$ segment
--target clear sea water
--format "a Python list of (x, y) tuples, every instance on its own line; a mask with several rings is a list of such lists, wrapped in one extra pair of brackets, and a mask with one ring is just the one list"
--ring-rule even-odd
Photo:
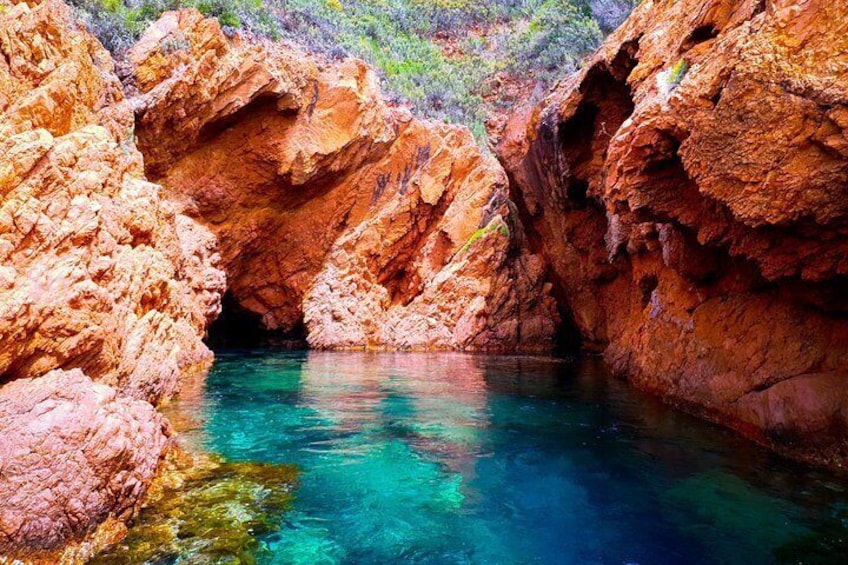
[(203, 391), (177, 406), (198, 424), (182, 435), (186, 441), (222, 455), (226, 460), (296, 464), (301, 471), (292, 509), (279, 517), (281, 528), (260, 540), (267, 550), (260, 561), (275, 564), (354, 564), (399, 563), (454, 564), (673, 564), (848, 563), (848, 481), (783, 460), (723, 429), (682, 414), (606, 375), (599, 361), (448, 354), (281, 352), (261, 351), (222, 351)]

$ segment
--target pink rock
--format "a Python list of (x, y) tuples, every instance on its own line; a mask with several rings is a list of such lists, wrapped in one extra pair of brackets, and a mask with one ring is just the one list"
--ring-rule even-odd
[(113, 388), (94, 382), (79, 369), (69, 371), (55, 370), (35, 379), (21, 379), (4, 385), (0, 391), (0, 498), (3, 502), (0, 514), (0, 554), (25, 548), (32, 551), (57, 549), (74, 539), (81, 539), (108, 516), (127, 517), (144, 495), (168, 443), (169, 425), (148, 402), (120, 397)]

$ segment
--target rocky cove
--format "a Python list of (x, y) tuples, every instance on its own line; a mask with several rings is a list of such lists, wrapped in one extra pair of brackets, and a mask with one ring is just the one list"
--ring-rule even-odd
[[(59, 0), (1, 2), (0, 7), (0, 523), (0, 555), (32, 563), (84, 562), (123, 538), (144, 504), (153, 509), (163, 489), (200, 484), (183, 495), (203, 506), (209, 476), (223, 476), (248, 507), (258, 489), (272, 489), (265, 512), (283, 513), (291, 494), (267, 486), (294, 483), (292, 468), (222, 461), (177, 447), (184, 427), (162, 414), (170, 405), (201, 396), (214, 356), (204, 340), (221, 335), (304, 340), (312, 350), (380, 350), (547, 354), (559, 347), (600, 355), (612, 373), (679, 408), (725, 426), (783, 455), (840, 473), (848, 453), (848, 301), (848, 4), (841, 1), (644, 0), (574, 75), (566, 76), (538, 102), (516, 106), (493, 154), (479, 148), (466, 128), (418, 119), (408, 108), (385, 102), (375, 73), (359, 60), (328, 61), (289, 44), (225, 33), (218, 21), (193, 10), (166, 11), (117, 62)], [(758, 450), (754, 443), (739, 443), (734, 450)]]

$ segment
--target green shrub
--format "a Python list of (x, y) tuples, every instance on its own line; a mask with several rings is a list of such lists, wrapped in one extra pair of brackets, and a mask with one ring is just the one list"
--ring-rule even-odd
[[(482, 97), (487, 78), (500, 70), (535, 79), (544, 86), (579, 67), (580, 59), (599, 45), (603, 36), (597, 21), (607, 22), (625, 13), (632, 0), (407, 0), (69, 0), (83, 21), (110, 51), (120, 56), (164, 10), (194, 6), (207, 16), (216, 16), (227, 34), (239, 29), (268, 39), (287, 39), (332, 59), (354, 56), (366, 60), (381, 75), (388, 98), (411, 104), (419, 115), (442, 121), (468, 125), (480, 143), (486, 144), (486, 107)], [(442, 52), (446, 40), (461, 47), (460, 53), (448, 57)], [(472, 28), (487, 31), (484, 38), (469, 32)]]
[(672, 89), (679, 85), (687, 73), (689, 69), (688, 63), (683, 59), (681, 59), (669, 69), (667, 77), (667, 84)]
[(529, 25), (523, 33), (514, 36), (513, 43), (508, 49), (514, 57), (513, 72), (535, 72), (538, 79), (546, 84), (577, 69), (581, 58), (597, 47), (602, 42), (602, 34), (596, 22), (582, 9), (568, 0), (546, 0), (537, 9), (529, 21)]

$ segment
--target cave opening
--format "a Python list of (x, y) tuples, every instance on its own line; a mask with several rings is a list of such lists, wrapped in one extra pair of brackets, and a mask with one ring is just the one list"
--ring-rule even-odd
[(304, 324), (300, 322), (292, 330), (269, 330), (262, 323), (261, 316), (243, 307), (229, 289), (222, 298), (222, 309), (220, 314), (212, 324), (208, 327), (205, 341), (212, 350), (229, 349), (246, 349), (268, 347), (284, 349), (307, 349), (306, 332)]
[[(558, 124), (556, 137), (561, 176), (559, 180), (565, 199), (563, 212), (571, 215), (570, 227), (562, 235), (573, 249), (574, 253), (588, 261), (595, 249), (603, 249), (607, 230), (606, 210), (599, 196), (606, 172), (606, 163), (609, 146), (616, 134), (635, 109), (631, 90), (626, 79), (637, 64), (638, 41), (626, 43), (611, 62), (598, 65), (588, 71), (581, 89), (582, 98), (573, 114)], [(560, 322), (555, 338), (555, 352), (570, 356), (592, 348), (592, 337), (582, 335), (570, 309), (568, 295), (567, 274), (553, 272), (551, 276)]]
[(700, 26), (693, 30), (689, 36), (684, 40), (679, 51), (684, 52), (689, 51), (698, 45), (716, 38), (721, 31), (712, 23), (708, 23)]
[(632, 93), (627, 80), (637, 63), (638, 38), (624, 44), (612, 60), (601, 62), (586, 71), (576, 106), (567, 115), (554, 115), (540, 123), (540, 135), (531, 146), (521, 180), (508, 171), (511, 200), (515, 203), (531, 251), (544, 257), (548, 267), (547, 281), (551, 283), (560, 321), (555, 335), (554, 350), (556, 354), (569, 356), (598, 349), (596, 336), (583, 335), (571, 309), (569, 295), (578, 290), (573, 287), (574, 277), (562, 270), (574, 267), (574, 262), (557, 261), (556, 257), (565, 251), (590, 270), (597, 256), (597, 250), (604, 249), (607, 230), (606, 212), (600, 194), (606, 172), (607, 151), (616, 134), (635, 109)]
[(556, 292), (554, 293), (557, 306), (557, 311), (560, 321), (555, 332), (552, 352), (555, 356), (576, 358), (585, 348), (584, 339), (574, 320), (573, 314), (567, 305), (567, 302), (563, 296), (558, 296)]

